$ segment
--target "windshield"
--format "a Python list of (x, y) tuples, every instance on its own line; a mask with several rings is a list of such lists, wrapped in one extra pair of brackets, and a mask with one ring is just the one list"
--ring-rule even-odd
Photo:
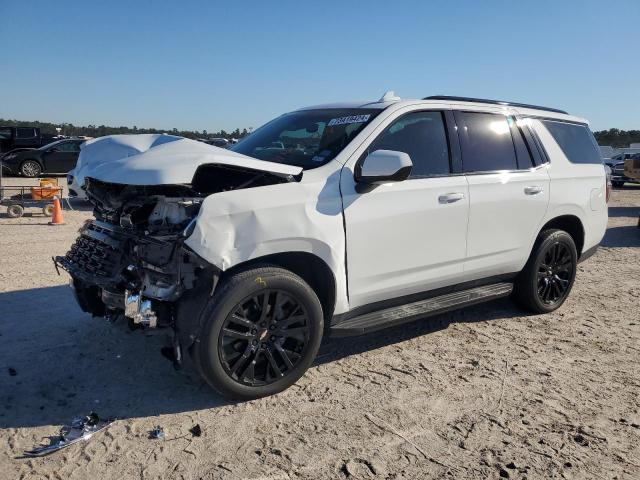
[(231, 148), (233, 151), (259, 159), (301, 167), (306, 170), (316, 168), (325, 164), (331, 160), (372, 120), (380, 113), (380, 109), (324, 109), (298, 111), (282, 115), (260, 128)]

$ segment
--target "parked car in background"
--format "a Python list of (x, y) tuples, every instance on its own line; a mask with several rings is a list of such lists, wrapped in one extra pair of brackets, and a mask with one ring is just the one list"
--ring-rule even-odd
[(634, 154), (629, 158), (625, 160), (624, 174), (631, 182), (640, 183), (640, 153)]
[[(511, 295), (523, 307), (538, 314), (559, 309), (572, 289), (579, 262), (593, 253), (605, 233), (607, 222), (607, 178), (600, 153), (586, 120), (555, 109), (487, 100), (437, 96), (405, 101), (388, 92), (379, 101), (315, 106), (288, 113), (266, 124), (228, 151), (176, 136), (122, 135), (96, 139), (83, 146), (83, 156), (92, 149), (91, 161), (80, 168), (86, 195), (94, 205), (95, 220), (85, 224), (67, 255), (54, 258), (57, 266), (69, 271), (76, 299), (83, 310), (99, 317), (127, 316), (138, 326), (174, 328), (175, 361), (191, 358), (206, 381), (228, 398), (251, 399), (280, 392), (299, 379), (313, 362), (323, 335), (345, 336), (371, 332), (458, 308)], [(306, 148), (287, 147), (292, 137)]]
[(640, 153), (621, 153), (611, 158), (610, 161), (604, 162), (611, 167), (612, 173), (612, 185), (617, 188), (621, 187), (626, 183), (640, 183), (640, 180), (630, 177), (625, 174), (625, 161), (640, 157)]
[(54, 142), (36, 149), (31, 149), (9, 152), (2, 157), (2, 165), (5, 172), (15, 174), (19, 174), (28, 177), (36, 177), (44, 173), (66, 173), (74, 168), (80, 152), (80, 145), (86, 140), (82, 139), (67, 139)]
[(42, 135), (39, 127), (26, 127), (0, 126), (0, 154), (11, 151), (15, 151), (31, 149), (35, 149), (55, 141), (54, 135)]
[(221, 148), (228, 148), (230, 147), (232, 143), (228, 139), (224, 138), (211, 138), (213, 139), (208, 139), (203, 141), (204, 143)]

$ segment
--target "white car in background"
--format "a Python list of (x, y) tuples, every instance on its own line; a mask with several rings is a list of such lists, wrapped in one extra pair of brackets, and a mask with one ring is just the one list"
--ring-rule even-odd
[(280, 392), (299, 379), (313, 362), (323, 334), (341, 336), (371, 332), (438, 313), (511, 295), (521, 306), (535, 313), (551, 312), (562, 305), (573, 286), (578, 262), (593, 253), (606, 231), (609, 187), (599, 150), (586, 121), (556, 109), (488, 100), (441, 96), (405, 101), (388, 92), (378, 101), (331, 104), (301, 109), (276, 118), (227, 151), (184, 139), (143, 136), (105, 137), (86, 144), (76, 173), (95, 209), (96, 220), (85, 225), (67, 255), (55, 258), (56, 264), (69, 272), (80, 307), (95, 316), (124, 315), (139, 325), (173, 328), (176, 359), (191, 359), (207, 382), (226, 397), (249, 399)]

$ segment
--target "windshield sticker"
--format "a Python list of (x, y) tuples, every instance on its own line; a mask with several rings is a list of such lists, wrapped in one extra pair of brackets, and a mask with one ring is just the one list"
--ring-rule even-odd
[(369, 120), (370, 116), (369, 114), (365, 115), (359, 115), (343, 117), (331, 119), (326, 126), (334, 126), (348, 124), (357, 123), (361, 123), (365, 122)]

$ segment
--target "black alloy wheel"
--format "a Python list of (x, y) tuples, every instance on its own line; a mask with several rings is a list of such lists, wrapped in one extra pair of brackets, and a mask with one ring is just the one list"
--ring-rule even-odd
[(207, 383), (223, 396), (236, 400), (249, 400), (275, 394), (284, 390), (296, 382), (313, 363), (321, 342), (325, 325), (323, 309), (316, 293), (301, 277), (289, 270), (277, 266), (265, 265), (237, 271), (223, 278), (212, 296), (207, 292), (208, 297), (200, 313), (198, 338), (190, 352), (197, 368)]
[(573, 238), (565, 231), (557, 229), (549, 229), (541, 233), (535, 243), (529, 258), (524, 268), (518, 275), (514, 283), (513, 299), (529, 311), (536, 313), (547, 313), (557, 309), (564, 303), (572, 288), (576, 276), (578, 254)]
[(219, 339), (219, 355), (225, 372), (235, 381), (246, 386), (257, 386), (268, 385), (282, 378), (296, 367), (309, 340), (310, 329), (307, 314), (302, 304), (283, 290), (267, 289), (243, 299), (226, 318)]
[(574, 271), (573, 259), (569, 248), (565, 243), (557, 242), (548, 247), (544, 254), (542, 261), (539, 265), (537, 277), (538, 279), (537, 290), (540, 300), (547, 305), (552, 305), (563, 299), (567, 294), (573, 279)]

